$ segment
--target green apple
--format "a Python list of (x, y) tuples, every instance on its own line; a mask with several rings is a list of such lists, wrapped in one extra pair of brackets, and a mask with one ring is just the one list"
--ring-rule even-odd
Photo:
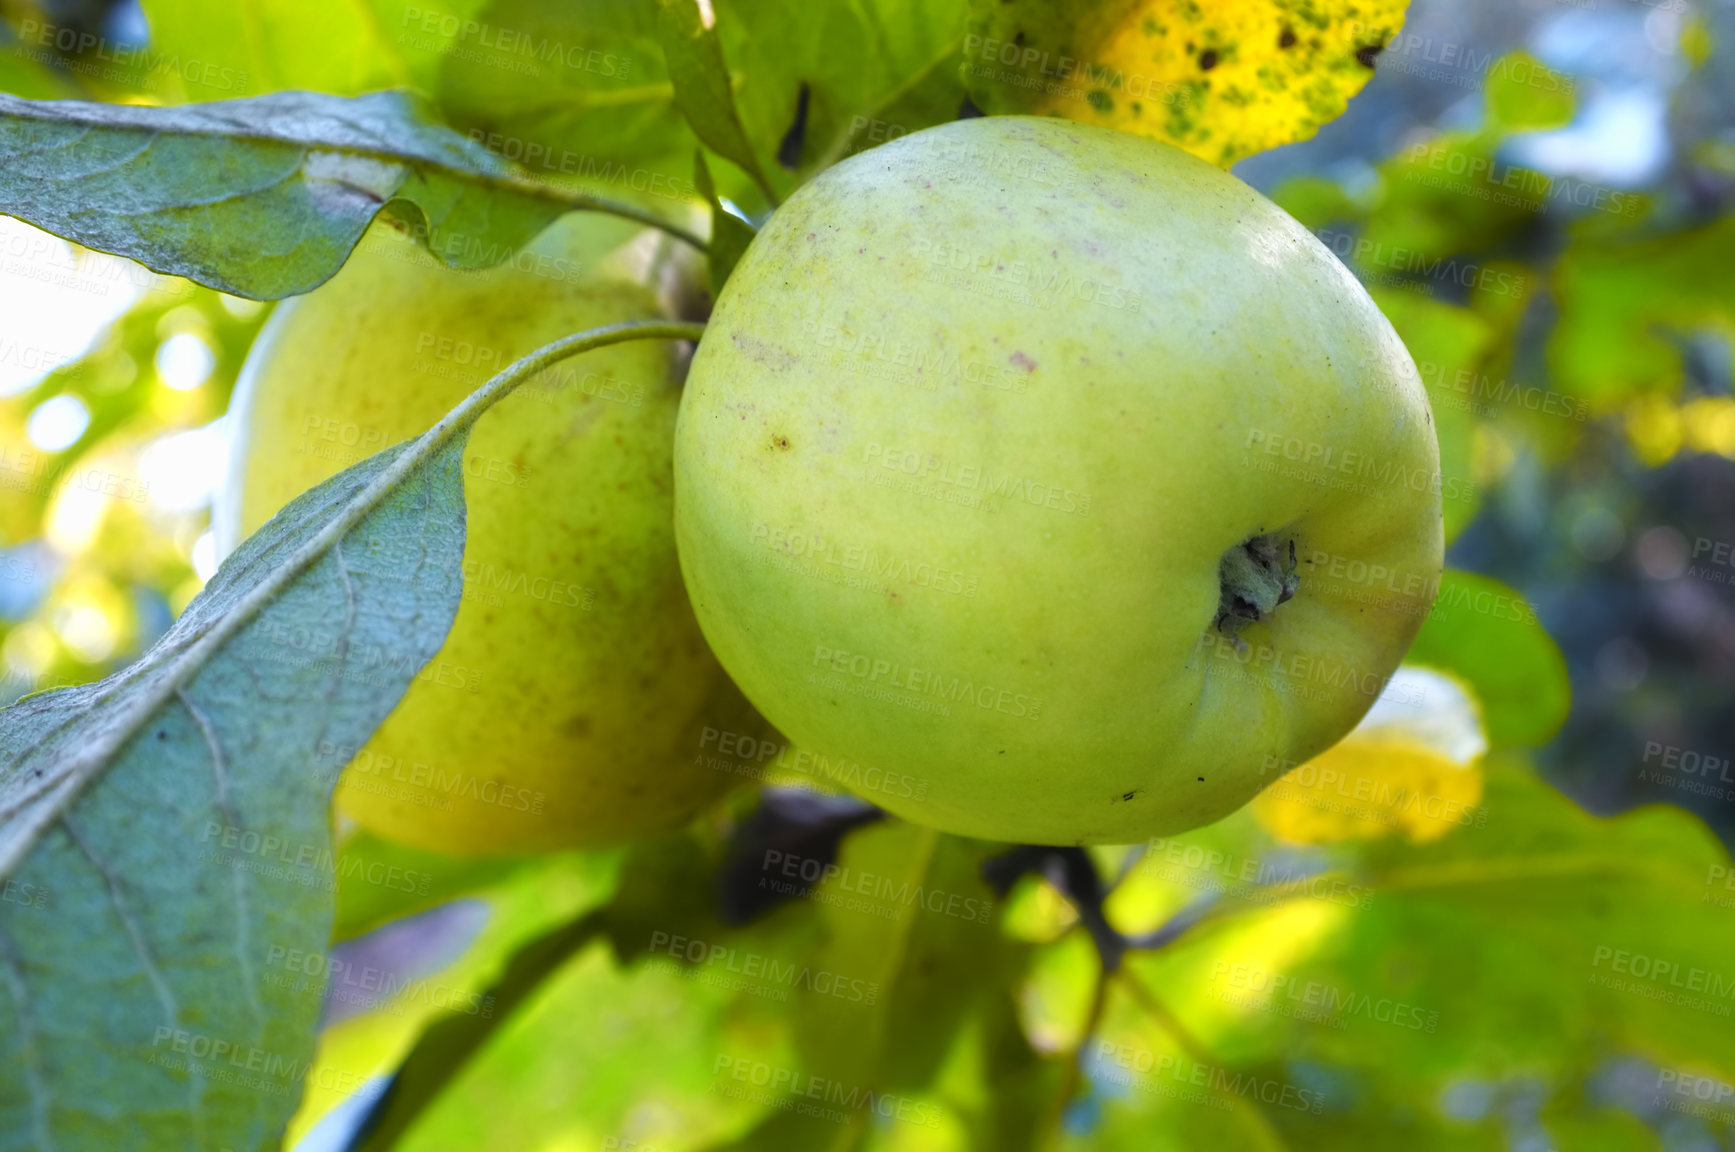
[(1333, 745), (1377, 699), (1429, 608), (1443, 560), (1437, 447), (1424, 389), (1403, 344), (1355, 279), (1297, 222), (1234, 177), (1163, 143), (1056, 119), (972, 118), (908, 136), (837, 165), (794, 194), (755, 239), (723, 292), (690, 372), (676, 436), (676, 533), (687, 586), (711, 648), (757, 707), (800, 748), (917, 784), (868, 796), (903, 817), (964, 835), (1052, 844), (1126, 842), (1200, 826), (1235, 810), (1288, 767)]
[[(480, 419), (465, 450), (467, 527), (463, 600), (443, 647), (365, 748), (309, 747), (316, 765), (341, 774), (337, 806), (362, 825), (401, 843), (470, 854), (515, 853), (626, 840), (677, 826), (718, 796), (734, 778), (701, 763), (704, 733), (749, 724), (750, 712), (705, 646), (682, 587), (672, 530), (672, 448), (679, 392), (675, 346), (647, 340), (583, 353), (532, 378)], [(249, 359), (230, 415), (239, 436), (217, 525), (221, 547), (231, 547), (301, 492), (379, 449), (419, 434), (511, 361), (559, 337), (600, 325), (666, 314), (651, 284), (661, 268), (654, 239), (602, 216), (567, 217), (504, 266), (481, 274), (438, 267), (415, 243), (379, 227), (331, 282), (278, 308)], [(331, 638), (284, 636), (285, 659), (329, 657)]]

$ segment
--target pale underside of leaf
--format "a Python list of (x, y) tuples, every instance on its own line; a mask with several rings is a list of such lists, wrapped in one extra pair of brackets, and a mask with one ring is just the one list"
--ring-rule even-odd
[[(301, 1092), (321, 1003), (310, 990), (264, 978), (274, 952), (323, 950), (332, 915), (327, 805), (340, 761), (331, 751), (363, 743), (443, 641), (461, 593), (463, 522), (461, 443), (454, 440), (402, 484), (370, 502), (349, 533), (312, 556), (307, 543), (406, 456), (402, 446), (365, 461), (294, 503), (231, 558), (161, 643), (132, 668), (100, 684), (33, 696), (0, 715), (0, 877), (18, 891), (47, 893), (46, 907), (5, 903), (0, 912), (0, 1149), (43, 1150), (263, 1147), (280, 1132)], [(248, 619), (247, 606), (275, 584), (269, 607)], [(330, 637), (314, 649), (296, 640), (303, 634)]]
[(386, 206), (426, 235), (431, 250), (453, 266), (484, 267), (504, 259), (561, 213), (586, 202), (525, 180), (483, 146), (427, 120), (411, 96), (389, 91), (350, 99), (287, 91), (256, 99), (164, 108), (25, 101), (0, 94), (0, 210), (91, 248), (135, 259), (156, 271), (186, 277), (236, 295), (269, 300), (308, 291), (335, 273), (374, 217)]

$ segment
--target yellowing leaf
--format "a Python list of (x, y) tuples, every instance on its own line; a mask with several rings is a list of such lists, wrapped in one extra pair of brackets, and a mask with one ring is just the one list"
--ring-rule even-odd
[(1626, 431), (1635, 455), (1648, 466), (1660, 468), (1684, 449), (1735, 457), (1735, 402), (1726, 397), (1699, 397), (1678, 405), (1663, 395), (1649, 393), (1634, 397), (1625, 408)]
[(1702, 452), (1712, 452), (1735, 458), (1735, 400), (1728, 397), (1699, 397), (1682, 405), (1683, 434), (1689, 447)]
[(1321, 124), (1336, 118), (1372, 75), (1378, 53), (1401, 29), (1407, 0), (1224, 0), (1208, 5), (1192, 0), (976, 0), (965, 44), (964, 78), (977, 104), (988, 112), (1053, 115), (1165, 140), (1224, 167), (1247, 155), (1313, 136)]
[(1295, 843), (1318, 844), (1375, 839), (1396, 833), (1413, 843), (1427, 843), (1476, 820), (1483, 789), (1480, 762), (1488, 747), (1474, 700), (1460, 683), (1432, 669), (1402, 668), (1359, 727), (1337, 745), (1292, 771), (1254, 800), (1254, 814), (1275, 837)]

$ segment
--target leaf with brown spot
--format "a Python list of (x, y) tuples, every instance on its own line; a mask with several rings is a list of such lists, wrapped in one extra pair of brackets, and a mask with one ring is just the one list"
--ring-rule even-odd
[(1052, 115), (1166, 140), (1225, 168), (1245, 156), (1312, 136), (1321, 125), (1339, 116), (1372, 74), (1379, 53), (1402, 28), (1407, 0), (1226, 0), (1209, 5), (1190, 0), (975, 0), (965, 45), (964, 77), (976, 104), (988, 112)]

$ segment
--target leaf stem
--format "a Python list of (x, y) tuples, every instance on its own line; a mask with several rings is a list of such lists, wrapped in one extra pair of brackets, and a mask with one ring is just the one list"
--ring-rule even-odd
[[(193, 637), (173, 660), (167, 671), (121, 707), (97, 733), (51, 771), (37, 770), (37, 780), (0, 810), (0, 819), (30, 807), (38, 797), (49, 796), (16, 832), (0, 844), (0, 879), (10, 874), (35, 843), (176, 692), (195, 677), (213, 655), (292, 582), (299, 578), (383, 501), (385, 496), (455, 437), (466, 431), (492, 406), (537, 373), (559, 361), (596, 348), (637, 339), (699, 340), (705, 325), (691, 322), (658, 320), (621, 322), (570, 335), (529, 353), (497, 374), (397, 455), (321, 529), (202, 633)], [(50, 730), (5, 767), (16, 771), (66, 725)], [(117, 689), (132, 679), (124, 672), (115, 679)]]

